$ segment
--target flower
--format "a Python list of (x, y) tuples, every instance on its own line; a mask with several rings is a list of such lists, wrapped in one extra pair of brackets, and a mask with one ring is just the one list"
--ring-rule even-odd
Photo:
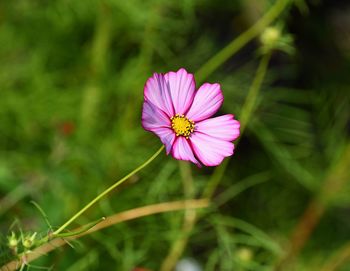
[(165, 146), (167, 154), (171, 154), (175, 159), (189, 161), (195, 163), (199, 168), (202, 164), (206, 166), (216, 166), (220, 164), (224, 158), (232, 155), (234, 150), (234, 144), (231, 142), (238, 137), (240, 124), (231, 114), (211, 118), (219, 109), (223, 102), (223, 95), (219, 84), (204, 83), (196, 92), (194, 76), (182, 68), (176, 72), (170, 72), (163, 74), (156, 73), (147, 80), (144, 89), (144, 100), (142, 114), (142, 124), (143, 128), (156, 134)]

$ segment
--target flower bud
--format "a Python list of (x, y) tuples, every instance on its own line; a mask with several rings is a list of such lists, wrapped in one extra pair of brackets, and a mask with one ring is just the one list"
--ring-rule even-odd
[(24, 248), (29, 249), (34, 245), (34, 242), (37, 234), (36, 232), (34, 233), (30, 236), (29, 235), (25, 237), (22, 239), (22, 243)]
[(261, 43), (265, 46), (272, 48), (277, 44), (281, 36), (281, 32), (279, 28), (275, 27), (267, 27), (261, 35), (260, 38)]
[(11, 232), (11, 236), (6, 237), (8, 238), (8, 247), (12, 249), (13, 249), (17, 248), (18, 242), (18, 240), (14, 232)]
[(260, 36), (261, 47), (259, 49), (260, 53), (265, 54), (276, 50), (284, 52), (288, 54), (293, 54), (295, 50), (294, 45), (294, 41), (293, 36), (287, 33), (283, 33), (283, 26), (280, 24), (276, 24), (278, 25), (268, 27), (264, 30)]

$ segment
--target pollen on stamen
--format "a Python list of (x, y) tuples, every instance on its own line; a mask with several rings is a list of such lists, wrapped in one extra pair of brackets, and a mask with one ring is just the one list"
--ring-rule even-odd
[(195, 124), (192, 120), (190, 120), (186, 117), (185, 116), (180, 114), (176, 114), (176, 115), (170, 118), (171, 122), (171, 126), (177, 136), (184, 136), (187, 140), (191, 134), (194, 130)]

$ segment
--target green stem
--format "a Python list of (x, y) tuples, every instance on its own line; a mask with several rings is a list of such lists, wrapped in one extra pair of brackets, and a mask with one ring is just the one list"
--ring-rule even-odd
[[(247, 123), (255, 109), (256, 105), (257, 98), (258, 98), (262, 83), (267, 71), (269, 61), (271, 57), (271, 51), (263, 56), (260, 62), (253, 81), (248, 93), (246, 100), (242, 108), (240, 116), (240, 120), (241, 126), (240, 131), (241, 137), (246, 127)], [(227, 158), (220, 166), (215, 169), (210, 180), (209, 181), (202, 195), (206, 198), (211, 198), (216, 189), (216, 188), (224, 174), (225, 171), (228, 164), (229, 158)], [(238, 142), (236, 142), (237, 147)]]
[[(160, 271), (169, 271), (173, 270), (178, 260), (182, 254), (185, 248), (188, 241), (189, 236), (192, 231), (197, 219), (197, 212), (190, 206), (192, 205), (187, 205), (185, 210), (183, 223), (179, 237), (173, 243), (168, 254), (161, 264)], [(184, 194), (186, 199), (189, 200), (193, 198), (195, 192), (192, 174), (190, 164), (186, 162), (180, 161), (179, 163), (180, 173), (183, 184)]]
[(145, 162), (121, 179), (116, 182), (96, 197), (86, 205), (78, 212), (65, 223), (58, 229), (54, 232), (53, 233), (54, 238), (57, 235), (61, 232), (75, 220), (80, 216), (87, 210), (102, 198), (117, 187), (127, 180), (132, 176), (138, 172), (152, 162), (161, 152), (164, 148), (163, 144), (162, 147)]
[(256, 103), (258, 96), (263, 80), (265, 77), (268, 66), (271, 56), (271, 52), (269, 52), (263, 56), (260, 62), (254, 79), (250, 88), (244, 104), (241, 111), (240, 118), (241, 127), (240, 128), (240, 132), (242, 135), (250, 118), (256, 106)]
[(240, 49), (244, 46), (255, 37), (258, 35), (280, 15), (288, 4), (289, 4), (290, 0), (279, 0), (274, 5), (269, 11), (250, 28), (235, 39), (218, 53), (210, 59), (198, 70), (196, 74), (196, 78), (197, 82), (200, 82), (206, 78)]

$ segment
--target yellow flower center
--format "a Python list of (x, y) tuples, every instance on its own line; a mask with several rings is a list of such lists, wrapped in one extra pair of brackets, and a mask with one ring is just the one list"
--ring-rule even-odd
[(183, 136), (187, 138), (188, 139), (190, 135), (194, 130), (195, 125), (193, 121), (191, 120), (190, 120), (183, 115), (176, 114), (176, 115), (170, 118), (171, 120), (171, 124), (172, 128), (177, 136)]

